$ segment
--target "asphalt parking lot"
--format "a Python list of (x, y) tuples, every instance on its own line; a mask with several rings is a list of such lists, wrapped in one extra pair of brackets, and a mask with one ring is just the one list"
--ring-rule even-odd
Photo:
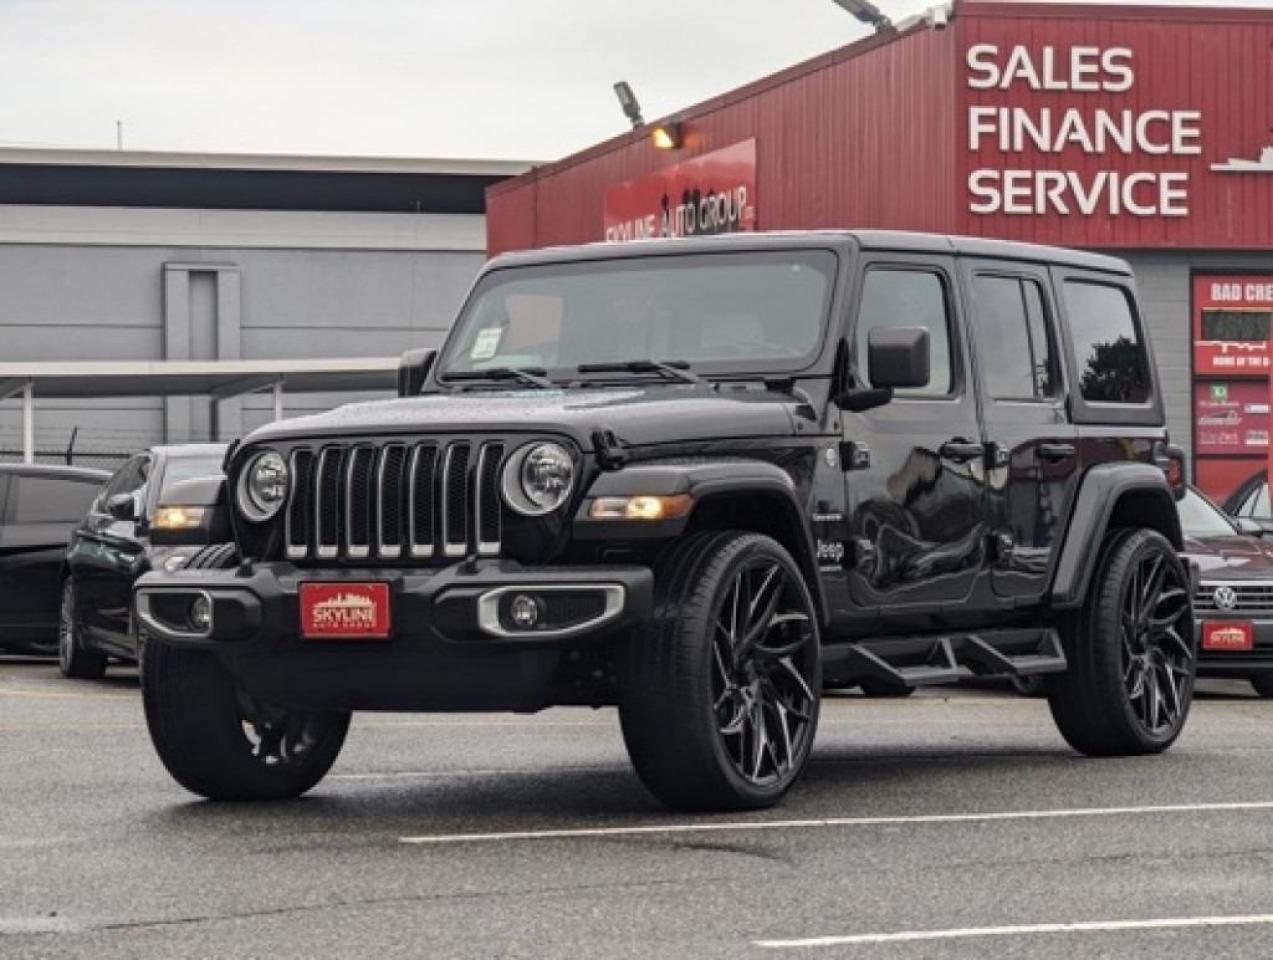
[(198, 803), (169, 780), (149, 748), (134, 673), (116, 669), (102, 683), (63, 681), (50, 664), (0, 659), (0, 957), (573, 957), (1266, 957), (1273, 954), (1273, 704), (1253, 699), (1242, 684), (1209, 685), (1175, 751), (1157, 759), (1089, 760), (1073, 756), (1054, 731), (1045, 703), (981, 690), (929, 691), (900, 703), (840, 695), (827, 702), (813, 761), (804, 781), (778, 810), (712, 818), (670, 815), (654, 805), (628, 769), (613, 711), (556, 710), (537, 716), (360, 715), (332, 775), (309, 798), (272, 807)]

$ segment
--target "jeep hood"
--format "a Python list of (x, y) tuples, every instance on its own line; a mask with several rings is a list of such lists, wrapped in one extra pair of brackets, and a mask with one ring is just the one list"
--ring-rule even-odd
[(505, 432), (568, 434), (585, 451), (591, 451), (594, 430), (611, 430), (624, 445), (636, 447), (649, 444), (739, 438), (789, 436), (795, 432), (793, 412), (797, 404), (789, 394), (753, 389), (718, 391), (706, 385), (657, 385), (614, 389), (510, 390), (445, 393), (409, 398), (349, 404), (324, 413), (270, 423), (248, 435), (246, 442), (368, 435)]

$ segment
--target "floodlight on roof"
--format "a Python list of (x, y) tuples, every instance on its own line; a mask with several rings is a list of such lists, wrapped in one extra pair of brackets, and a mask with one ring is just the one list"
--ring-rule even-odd
[(877, 32), (890, 28), (892, 24), (891, 20), (873, 3), (868, 0), (833, 0), (833, 2), (860, 21), (874, 26)]
[(639, 103), (629, 84), (625, 81), (616, 82), (613, 88), (625, 115), (631, 123), (634, 129), (641, 127), (644, 123)]

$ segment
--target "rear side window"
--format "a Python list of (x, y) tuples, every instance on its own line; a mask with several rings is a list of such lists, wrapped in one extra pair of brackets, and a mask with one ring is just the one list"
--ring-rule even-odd
[(905, 396), (946, 396), (953, 392), (950, 316), (945, 282), (938, 273), (920, 269), (876, 267), (869, 270), (864, 278), (856, 332), (856, 353), (859, 373), (869, 386), (871, 381), (868, 366), (868, 336), (872, 329), (894, 327), (922, 327), (928, 330), (930, 343), (930, 381), (926, 387), (898, 392)]
[(96, 484), (57, 477), (42, 477), (18, 475), (12, 477), (6, 511), (6, 522), (11, 524), (74, 523), (84, 518), (99, 488)]
[(1076, 380), (1084, 401), (1107, 403), (1144, 404), (1149, 400), (1151, 387), (1149, 365), (1127, 292), (1122, 287), (1068, 279), (1064, 285), (1067, 314), (1077, 363)]
[(1051, 339), (1043, 294), (1039, 284), (1032, 279), (1006, 276), (977, 275), (973, 282), (975, 309), (974, 324), (977, 332), (978, 368), (990, 397), (1002, 400), (1026, 400), (1047, 399), (1054, 396), (1056, 379)]

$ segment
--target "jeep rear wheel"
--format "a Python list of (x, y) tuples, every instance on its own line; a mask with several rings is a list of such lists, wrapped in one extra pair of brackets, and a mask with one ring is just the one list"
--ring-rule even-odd
[(697, 533), (676, 544), (656, 566), (655, 620), (631, 638), (620, 687), (620, 715), (625, 742), (637, 773), (650, 791), (669, 807), (684, 810), (752, 809), (774, 805), (797, 779), (807, 762), (819, 713), (820, 658), (817, 616), (807, 587), (792, 557), (773, 539), (747, 532)]
[(155, 747), (168, 772), (186, 789), (212, 800), (274, 800), (298, 797), (323, 779), (341, 750), (349, 724), (349, 713), (307, 713), (261, 703), (244, 692), (210, 651), (174, 647), (151, 639), (143, 646), (143, 700), (148, 728)]
[(1185, 724), (1192, 698), (1196, 666), (1196, 652), (1188, 574), (1171, 544), (1157, 531), (1119, 529), (1106, 535), (1085, 606), (1061, 625), (1069, 668), (1053, 679), (1049, 693), (1050, 708), (1062, 734), (1073, 748), (1090, 755), (1131, 755), (1160, 752), (1173, 744)]

